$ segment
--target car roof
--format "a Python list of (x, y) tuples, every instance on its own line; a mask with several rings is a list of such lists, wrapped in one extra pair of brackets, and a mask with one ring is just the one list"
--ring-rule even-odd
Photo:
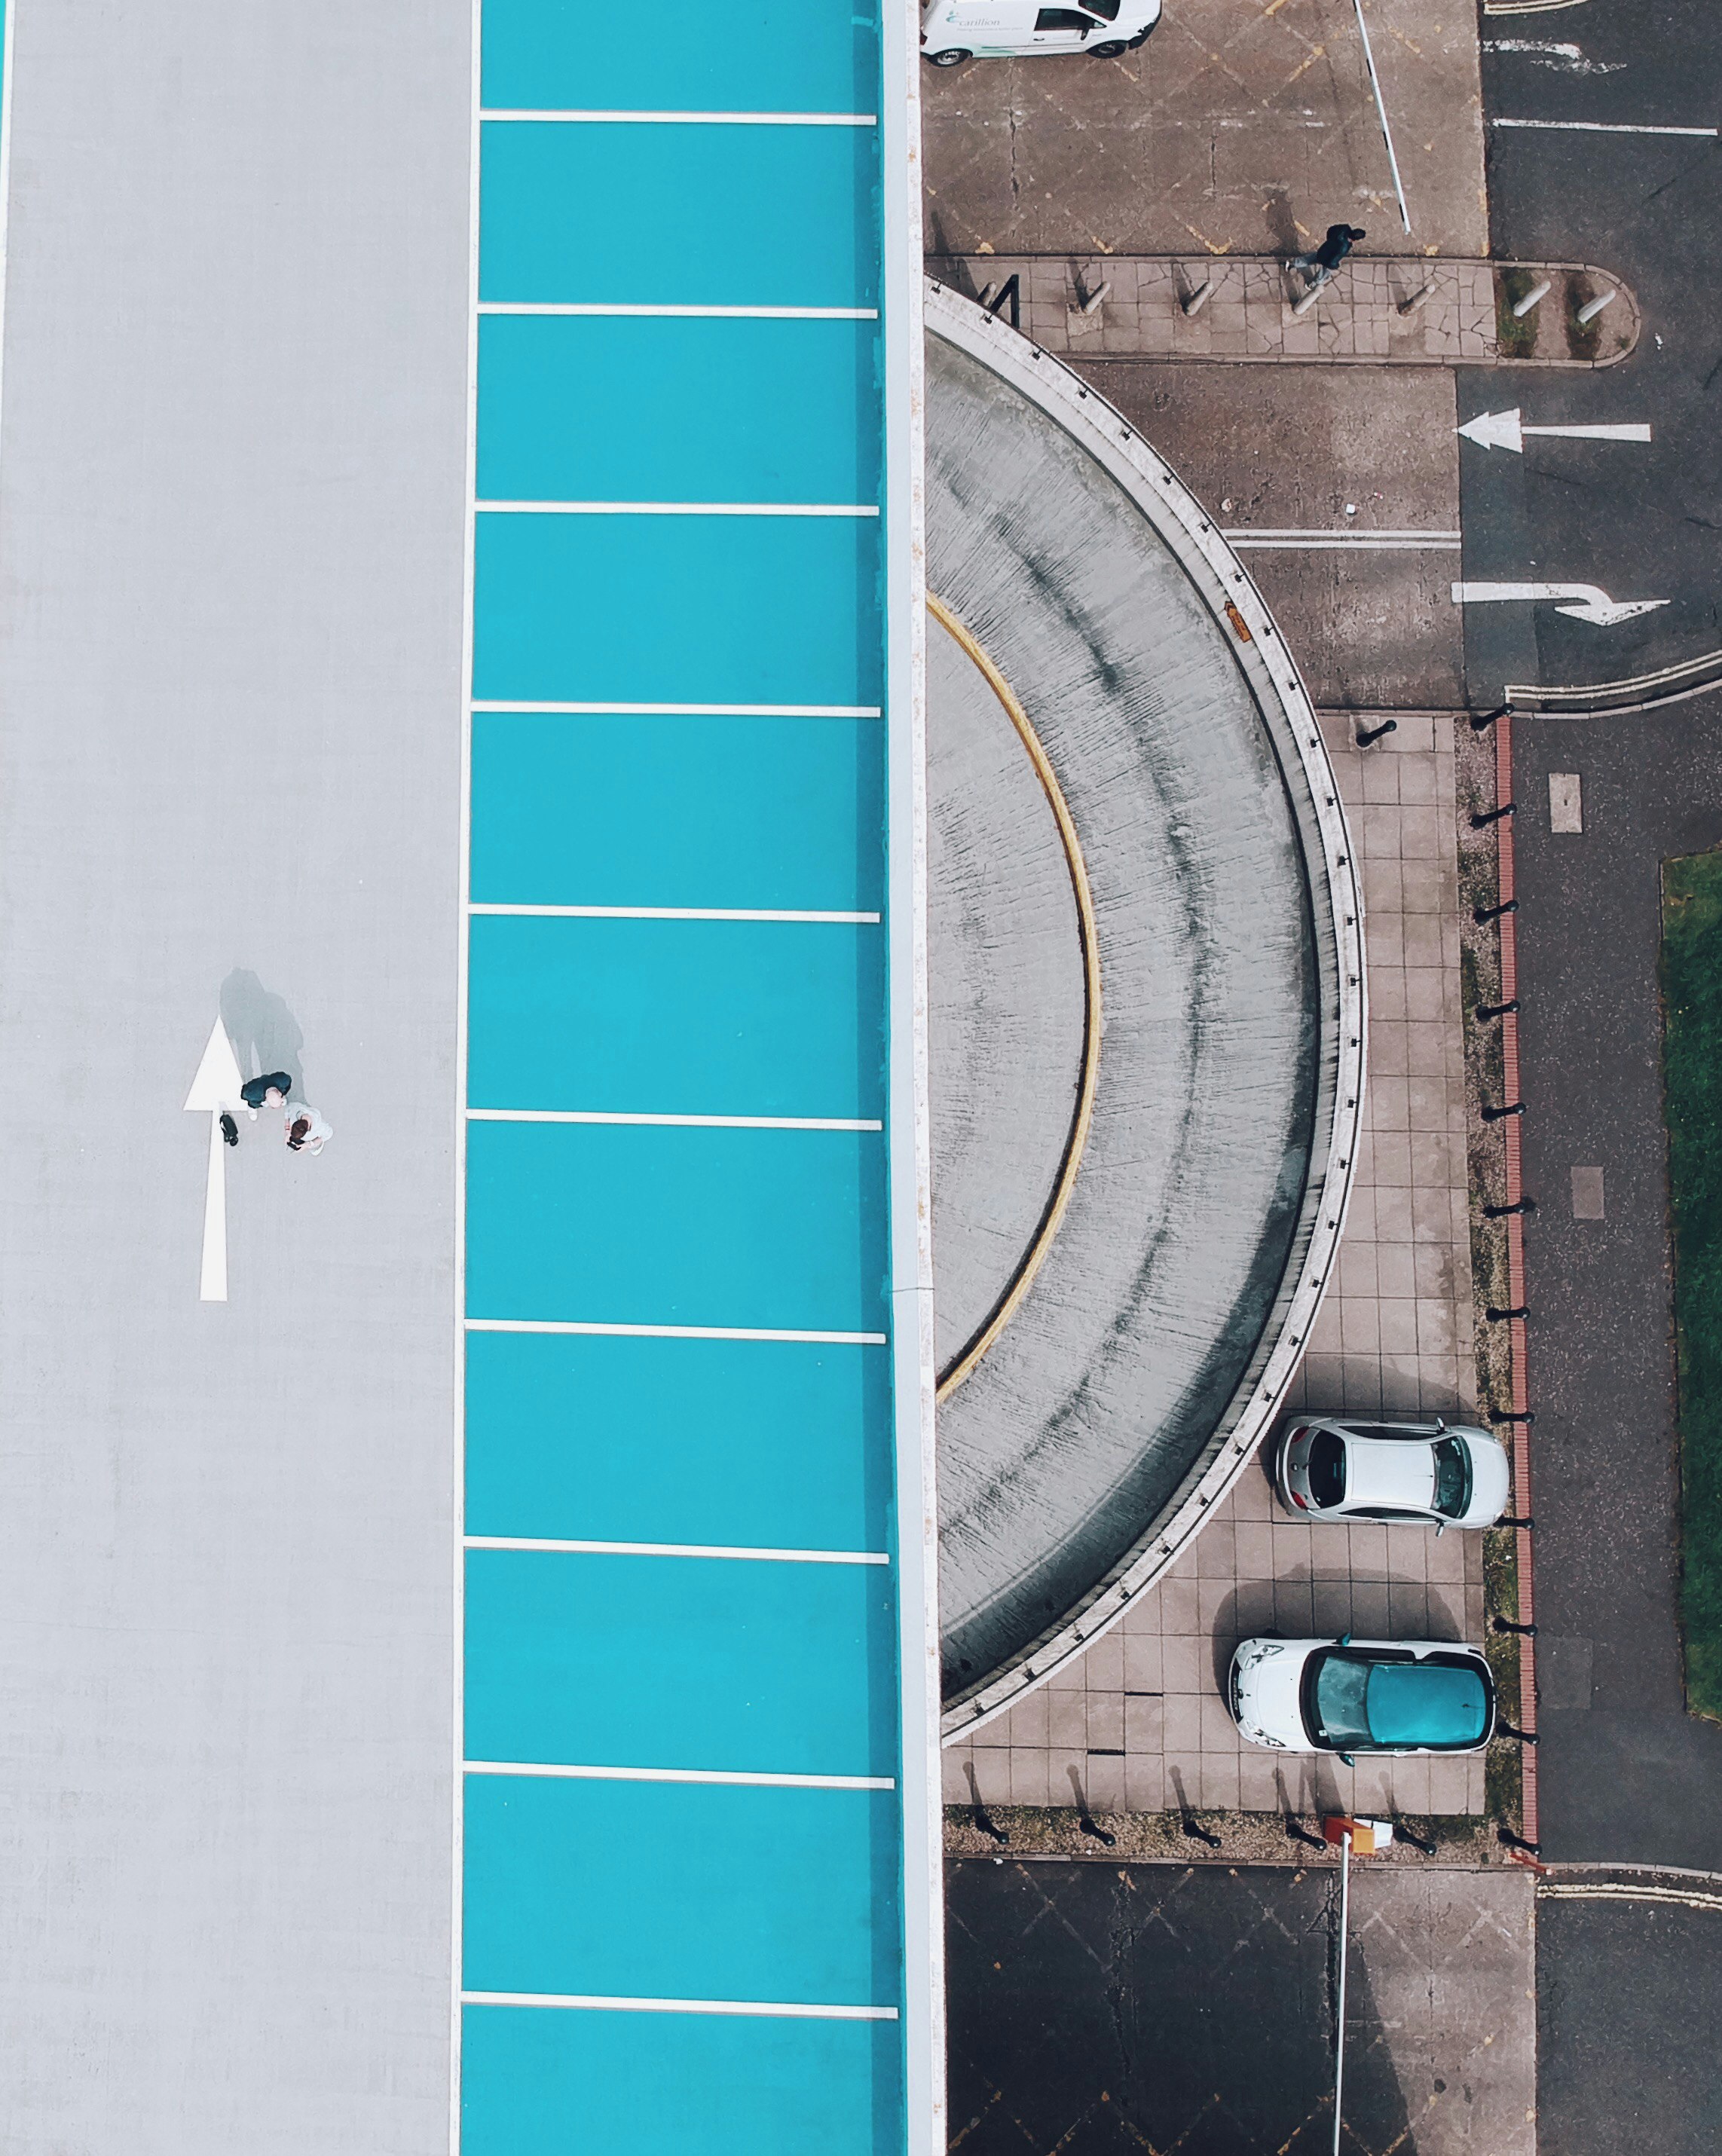
[(1428, 1444), (1416, 1441), (1372, 1440), (1346, 1434), (1347, 1458), (1346, 1497), (1347, 1504), (1409, 1510), (1426, 1510), (1432, 1502), (1434, 1484), (1432, 1453)]
[(1428, 1661), (1375, 1663), (1370, 1669), (1365, 1699), (1372, 1740), (1382, 1745), (1455, 1748), (1480, 1743), (1488, 1725), (1488, 1688), (1482, 1667), (1468, 1660), (1463, 1666)]

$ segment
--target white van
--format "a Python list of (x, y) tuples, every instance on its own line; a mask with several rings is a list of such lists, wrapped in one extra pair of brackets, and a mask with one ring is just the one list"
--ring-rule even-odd
[(1112, 58), (1143, 44), (1161, 16), (1161, 0), (1082, 0), (1082, 5), (1038, 6), (1034, 0), (930, 0), (923, 10), (922, 55), (935, 66), (954, 67), (973, 57), (1018, 56), (1082, 50), (1094, 57)]

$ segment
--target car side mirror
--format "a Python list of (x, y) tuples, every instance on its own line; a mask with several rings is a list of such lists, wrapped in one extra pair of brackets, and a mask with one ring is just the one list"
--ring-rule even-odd
[(1444, 1434), (1447, 1427), (1443, 1418), (1437, 1416), (1437, 1433)]
[(1436, 1534), (1437, 1538), (1445, 1532), (1447, 1522), (1445, 1519), (1436, 1522)]
[(1354, 1768), (1355, 1761), (1352, 1755), (1343, 1752), (1336, 1754), (1339, 1760), (1349, 1768)]
[(1349, 1647), (1352, 1641), (1352, 1635), (1349, 1632), (1341, 1636), (1338, 1643), (1341, 1647)]

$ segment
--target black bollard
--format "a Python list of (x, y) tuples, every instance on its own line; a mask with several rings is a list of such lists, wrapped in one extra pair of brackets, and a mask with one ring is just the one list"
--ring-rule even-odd
[(1525, 1104), (1522, 1101), (1499, 1106), (1483, 1106), (1480, 1111), (1481, 1118), (1484, 1122), (1491, 1123), (1508, 1118), (1523, 1115), (1525, 1111)]
[(1359, 729), (1355, 734), (1355, 742), (1358, 747), (1365, 748), (1392, 732), (1396, 731), (1397, 721), (1390, 717), (1381, 725), (1368, 729)]
[(1508, 802), (1488, 812), (1473, 812), (1470, 818), (1471, 829), (1480, 829), (1503, 819), (1514, 817), (1516, 814), (1516, 803)]
[(1519, 902), (1515, 897), (1493, 907), (1473, 909), (1473, 919), (1478, 926), (1485, 925), (1518, 911)]
[(1497, 1635), (1511, 1635), (1534, 1639), (1537, 1635), (1537, 1628), (1534, 1623), (1526, 1624), (1508, 1620), (1498, 1614), (1492, 1617), (1490, 1629)]
[(1520, 1006), (1519, 999), (1515, 998), (1496, 1005), (1483, 1005), (1476, 1007), (1474, 1015), (1478, 1023), (1487, 1023), (1519, 1012)]
[(1529, 1214), (1537, 1209), (1534, 1199), (1522, 1196), (1519, 1200), (1509, 1204), (1485, 1205), (1483, 1209), (1484, 1216), (1490, 1219), (1497, 1219)]
[(1488, 1322), (1494, 1322), (1526, 1319), (1529, 1317), (1529, 1306), (1522, 1305), (1503, 1308), (1491, 1305), (1486, 1308), (1485, 1316)]
[(1471, 716), (1469, 722), (1473, 732), (1480, 732), (1493, 724), (1500, 718), (1509, 715), (1512, 709), (1511, 704), (1505, 704), (1484, 714)]

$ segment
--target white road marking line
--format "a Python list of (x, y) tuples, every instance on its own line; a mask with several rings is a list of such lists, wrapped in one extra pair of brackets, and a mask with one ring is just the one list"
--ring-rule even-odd
[(1560, 131), (1581, 131), (1615, 134), (1714, 138), (1719, 133), (1717, 126), (1684, 126), (1497, 117), (1490, 122), (1496, 128)]
[(1483, 50), (1523, 55), (1531, 58), (1535, 64), (1556, 68), (1585, 75), (1596, 76), (1624, 71), (1624, 64), (1609, 64), (1586, 59), (1581, 47), (1573, 43), (1505, 38), (1495, 39), (1484, 38), (1482, 42)]
[(1663, 599), (1617, 603), (1598, 587), (1584, 583), (1467, 582), (1452, 585), (1452, 601), (1456, 604), (1496, 602), (1565, 600), (1577, 603), (1559, 605), (1558, 612), (1597, 626), (1614, 625), (1670, 603)]
[(685, 1545), (653, 1543), (468, 1535), (464, 1538), (466, 1548), (551, 1553), (609, 1554), (702, 1559), (876, 1566), (889, 1566), (889, 1555), (883, 1553), (802, 1550), (771, 1548)]
[(555, 1765), (531, 1763), (465, 1761), (462, 1767), (465, 1774), (512, 1777), (637, 1781), (676, 1784), (890, 1791), (897, 1786), (893, 1779), (655, 1768)]
[(1656, 1905), (1673, 1905), (1722, 1912), (1722, 1895), (1659, 1887), (1612, 1883), (1588, 1884), (1547, 1881), (1540, 1882), (1536, 1890), (1539, 1898), (1630, 1901)]
[(469, 906), (470, 915), (482, 916), (566, 918), (617, 918), (665, 920), (692, 920), (850, 925), (877, 925), (882, 919), (878, 912), (751, 909), (667, 908), (499, 904), (473, 902)]
[(589, 124), (804, 126), (861, 128), (876, 126), (877, 116), (867, 114), (604, 110), (534, 110), (484, 109), (479, 116), (486, 122)]
[(558, 1336), (654, 1337), (754, 1341), (787, 1343), (883, 1346), (888, 1343), (886, 1333), (784, 1329), (468, 1318), (464, 1322), (468, 1332), (522, 1333)]
[(217, 1018), (183, 1105), (186, 1111), (210, 1113), (210, 1131), (200, 1270), (200, 1301), (225, 1302), (228, 1299), (225, 1165), (225, 1144), (219, 1125), (223, 1111), (239, 1108), (242, 1080), (235, 1055), (223, 1021)]
[(558, 1124), (761, 1129), (851, 1132), (877, 1132), (882, 1131), (882, 1121), (876, 1119), (813, 1118), (606, 1111), (558, 1111), (470, 1108), (465, 1111), (469, 1121)]
[(652, 317), (738, 319), (877, 321), (879, 310), (869, 308), (677, 304), (491, 302), (479, 303), (479, 316), (595, 317)]
[(1462, 547), (1462, 534), (1457, 530), (1379, 529), (1241, 527), (1224, 529), (1221, 535), (1236, 548), (1261, 551), (1315, 551), (1335, 549), (1350, 551), (1457, 551)]
[(712, 502), (597, 501), (521, 501), (481, 500), (475, 502), (475, 511), (486, 514), (589, 516), (685, 516), (840, 518), (858, 519), (877, 518), (881, 513), (876, 505), (744, 504)]
[(896, 2020), (900, 2017), (897, 2007), (662, 1999), (579, 1994), (549, 1994), (462, 1990), (462, 2004), (530, 2008), (671, 2013), (861, 2020)]
[(1519, 407), (1505, 411), (1480, 414), (1455, 429), (1459, 436), (1484, 448), (1499, 448), (1522, 454), (1524, 437), (1532, 436), (1647, 443), (1652, 439), (1652, 427), (1643, 423), (1584, 424), (1525, 424)]
[(473, 712), (534, 715), (573, 715), (729, 716), (756, 716), (781, 718), (878, 719), (883, 716), (881, 706), (835, 706), (799, 705), (582, 702), (524, 701), (511, 700), (480, 700), (471, 704)]

